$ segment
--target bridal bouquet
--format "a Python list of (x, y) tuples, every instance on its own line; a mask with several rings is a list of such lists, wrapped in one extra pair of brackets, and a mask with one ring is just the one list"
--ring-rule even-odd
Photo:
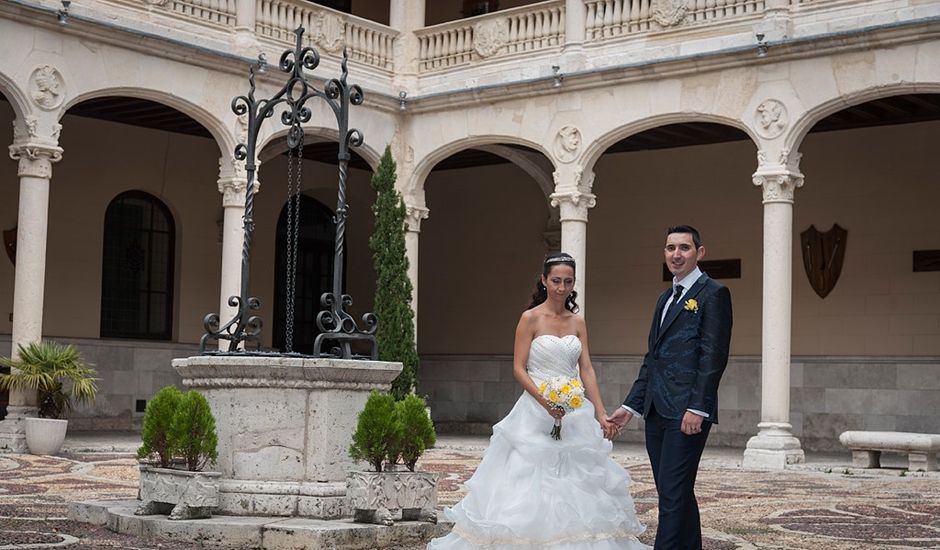
[[(580, 380), (557, 376), (539, 384), (539, 393), (554, 407), (569, 412), (581, 407), (583, 403), (584, 390)], [(557, 440), (561, 439), (561, 419), (556, 419), (552, 430), (550, 434), (552, 438)]]

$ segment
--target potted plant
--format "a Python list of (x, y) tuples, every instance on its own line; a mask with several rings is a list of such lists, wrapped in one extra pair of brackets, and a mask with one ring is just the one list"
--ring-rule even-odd
[(217, 439), (214, 416), (205, 397), (193, 389), (183, 394), (174, 386), (167, 386), (159, 391), (148, 404), (144, 415), (143, 443), (137, 454), (142, 461), (140, 465), (140, 504), (134, 514), (145, 515), (169, 513), (169, 519), (193, 519), (210, 517), (212, 510), (219, 505), (218, 484), (221, 474), (217, 472), (206, 472), (202, 470), (217, 459)]
[[(414, 471), (417, 460), (435, 441), (433, 425), (426, 412), (425, 400), (411, 393), (398, 403), (389, 394), (372, 391), (363, 410), (359, 415), (357, 426), (349, 452), (351, 458), (369, 463), (373, 471), (354, 471), (347, 474), (347, 496), (354, 511), (354, 521), (393, 525), (395, 516), (400, 512), (402, 520), (421, 520), (436, 523), (437, 491), (438, 474)], [(398, 461), (403, 461), (405, 468), (398, 468)]]
[(83, 361), (80, 352), (72, 345), (62, 345), (49, 341), (40, 341), (18, 346), (16, 359), (0, 358), (0, 365), (9, 369), (9, 372), (0, 372), (0, 390), (33, 390), (37, 392), (38, 418), (25, 418), (26, 441), (31, 453), (45, 455), (57, 454), (64, 440), (67, 428), (67, 420), (63, 418), (72, 408), (73, 402), (84, 403), (93, 401), (97, 392), (95, 369)]

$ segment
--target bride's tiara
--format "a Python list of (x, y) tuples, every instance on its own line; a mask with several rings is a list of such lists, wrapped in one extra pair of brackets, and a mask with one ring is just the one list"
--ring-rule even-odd
[(568, 263), (574, 265), (576, 260), (569, 255), (565, 254), (563, 255), (554, 255), (550, 256), (545, 260), (544, 264), (546, 265), (554, 263)]

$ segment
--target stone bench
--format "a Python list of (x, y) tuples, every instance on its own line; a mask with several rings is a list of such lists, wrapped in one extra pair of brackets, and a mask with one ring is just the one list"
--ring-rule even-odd
[(937, 455), (940, 450), (940, 435), (916, 433), (865, 431), (845, 431), (840, 436), (840, 443), (852, 451), (853, 457), (853, 466), (864, 468), (876, 468), (880, 467), (881, 452), (888, 452), (907, 453), (909, 460), (909, 471), (934, 471), (938, 469)]

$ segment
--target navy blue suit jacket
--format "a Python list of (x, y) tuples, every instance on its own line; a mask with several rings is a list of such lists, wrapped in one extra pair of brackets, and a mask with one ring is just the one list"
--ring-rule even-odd
[(671, 288), (665, 291), (657, 302), (649, 337), (649, 352), (645, 355), (638, 377), (623, 404), (646, 416), (653, 405), (661, 417), (680, 420), (689, 408), (709, 414), (707, 421), (718, 423), (717, 393), (720, 380), (727, 364), (732, 324), (732, 310), (730, 292), (725, 286), (703, 274), (680, 300), (684, 307), (671, 310), (660, 326), (662, 311), (672, 292)]

